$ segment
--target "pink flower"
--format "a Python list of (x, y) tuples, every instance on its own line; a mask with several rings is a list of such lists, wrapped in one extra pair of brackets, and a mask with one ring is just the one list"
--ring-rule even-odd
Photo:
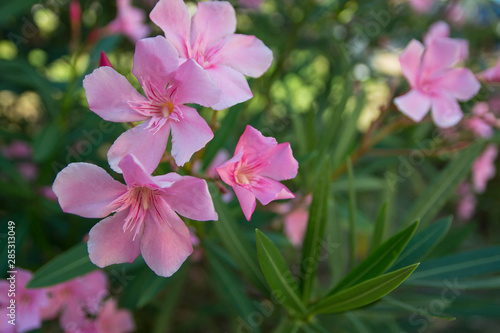
[(163, 36), (152, 37), (137, 41), (132, 73), (138, 78), (147, 97), (140, 95), (125, 78), (110, 67), (99, 67), (84, 79), (83, 83), (91, 110), (106, 120), (116, 122), (129, 122), (144, 121), (143, 123), (125, 132), (117, 139), (108, 152), (108, 159), (112, 169), (120, 173), (119, 162), (127, 154), (133, 154), (150, 174), (156, 168), (166, 149), (169, 133), (172, 132), (172, 155), (179, 166), (184, 165), (194, 153), (202, 148), (214, 137), (209, 126), (196, 110), (183, 104), (194, 103), (209, 106), (219, 100), (220, 92), (215, 83), (201, 67), (193, 60), (188, 60), (179, 66), (178, 53)]
[(52, 319), (61, 314), (61, 322), (67, 322), (71, 318), (74, 311), (84, 311), (94, 315), (98, 312), (99, 307), (102, 301), (108, 294), (108, 280), (106, 274), (99, 269), (85, 275), (47, 288), (49, 299), (48, 303), (42, 310), (43, 319)]
[[(10, 274), (7, 280), (0, 280), (0, 332), (4, 333), (11, 332), (25, 332), (40, 328), (42, 323), (41, 308), (45, 306), (48, 302), (46, 289), (26, 289), (26, 284), (32, 277), (32, 273), (24, 269), (16, 268), (17, 273)], [(11, 310), (7, 307), (11, 307), (11, 301), (15, 298), (15, 315), (10, 317)], [(15, 326), (7, 322), (14, 318)], [(12, 289), (16, 289), (12, 299), (8, 294), (13, 294)], [(12, 281), (15, 285), (15, 288), (11, 288)], [(15, 276), (14, 280), (9, 280), (11, 276)]]
[(500, 83), (500, 59), (495, 66), (484, 71), (478, 74), (477, 75), (478, 79), (487, 83)]
[(265, 73), (272, 63), (272, 51), (254, 36), (235, 34), (236, 26), (236, 18), (234, 9), (227, 1), (217, 1), (199, 2), (196, 14), (191, 19), (186, 4), (181, 0), (160, 0), (151, 13), (149, 18), (164, 31), (166, 37), (174, 46), (182, 59), (193, 59), (205, 69), (222, 90), (222, 95), (219, 101), (213, 104), (212, 108), (216, 110), (224, 109), (249, 99), (253, 96), (244, 75), (257, 78)]
[(498, 154), (498, 148), (493, 144), (489, 144), (484, 151), (475, 161), (472, 168), (472, 176), (474, 188), (477, 193), (482, 193), (485, 191), (488, 181), (494, 177), (496, 172), (495, 161)]
[(57, 201), (57, 197), (53, 191), (51, 186), (43, 186), (39, 188), (38, 189), (39, 194), (46, 198), (47, 199), (53, 201)]
[(98, 333), (124, 333), (131, 332), (135, 330), (135, 326), (133, 318), (129, 310), (122, 309), (118, 309), (117, 304), (115, 299), (108, 299), (104, 304), (96, 319), (95, 325)]
[(493, 127), (496, 126), (497, 120), (494, 114), (489, 111), (489, 105), (485, 102), (480, 102), (475, 104), (472, 110), (472, 116), (470, 119), (466, 119), (464, 122), (465, 127), (471, 130), (476, 136), (486, 138), (491, 138), (493, 135)]
[(99, 67), (107, 66), (113, 68), (113, 67), (105, 52), (101, 50), (100, 59)]
[(429, 12), (432, 8), (434, 4), (435, 1), (433, 0), (409, 0), (410, 6), (416, 11), (420, 13), (422, 13)]
[(264, 0), (239, 0), (238, 2), (240, 6), (252, 9), (258, 9), (261, 5), (263, 1)]
[(223, 181), (227, 184), (232, 187), (239, 201), (244, 214), (247, 220), (250, 220), (256, 206), (256, 198), (265, 206), (273, 200), (295, 198), (294, 194), (278, 181), (290, 179), (294, 178), (297, 174), (298, 168), (298, 163), (293, 157), (291, 148), (289, 143), (278, 144), (274, 138), (270, 137), (264, 137), (261, 132), (252, 127), (247, 124), (246, 130), (240, 138), (236, 148), (234, 156), (216, 169)]
[(305, 197), (298, 195), (295, 199), (285, 204), (277, 204), (272, 210), (277, 213), (283, 215), (284, 221), (284, 232), (294, 246), (299, 247), (302, 245), (308, 223), (309, 215), (309, 207), (312, 200), (312, 196), (308, 195)]
[[(430, 46), (433, 41), (440, 38), (450, 38), (450, 27), (446, 22), (442, 21), (438, 21), (431, 26), (428, 31), (424, 36), (423, 40), (426, 47)], [(454, 38), (453, 40), (460, 44), (460, 53), (459, 57), (460, 61), (462, 61), (468, 58), (469, 50), (469, 42), (465, 39)]]
[(459, 185), (457, 190), (459, 197), (459, 201), (457, 207), (457, 214), (458, 218), (462, 221), (467, 221), (471, 219), (475, 211), (477, 201), (469, 183), (468, 182), (464, 182)]
[(3, 156), (9, 159), (27, 159), (32, 157), (33, 152), (31, 146), (27, 143), (23, 141), (15, 140), (17, 141), (13, 141), (10, 145), (2, 146), (1, 148), (1, 152)]
[(146, 15), (141, 9), (136, 8), (131, 5), (130, 0), (117, 0), (117, 17), (113, 21), (109, 23), (105, 30), (110, 33), (122, 34), (128, 37), (133, 43), (149, 35), (150, 29), (144, 22)]
[(120, 161), (119, 166), (123, 173), (127, 186), (116, 181), (101, 168), (87, 163), (72, 163), (57, 175), (53, 187), (63, 211), (89, 218), (103, 218), (114, 212), (115, 214), (104, 219), (95, 225), (90, 231), (88, 245), (90, 260), (100, 268), (113, 264), (131, 262), (141, 253), (148, 266), (158, 275), (167, 277), (176, 272), (193, 250), (188, 228), (175, 212), (191, 219), (203, 221), (218, 219), (205, 181), (189, 176), (181, 176), (175, 173), (152, 177), (132, 155), (127, 155)]
[(412, 89), (404, 95), (396, 98), (394, 102), (401, 111), (416, 122), (420, 122), (432, 107), (432, 118), (437, 126), (444, 128), (456, 125), (464, 117), (457, 100), (466, 101), (472, 98), (480, 90), (480, 84), (469, 69), (453, 67), (460, 61), (461, 43), (449, 38), (436, 38), (426, 47), (416, 40), (412, 40), (400, 56), (401, 68)]

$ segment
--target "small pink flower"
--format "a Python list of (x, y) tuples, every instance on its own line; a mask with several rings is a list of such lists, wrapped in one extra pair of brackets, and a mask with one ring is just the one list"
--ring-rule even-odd
[(495, 160), (498, 154), (498, 150), (497, 146), (493, 144), (489, 144), (484, 151), (475, 161), (472, 168), (472, 177), (473, 181), (474, 189), (477, 193), (482, 193), (485, 191), (488, 181), (494, 177), (496, 173)]
[(117, 0), (117, 17), (111, 22), (108, 25), (105, 29), (108, 33), (117, 34), (122, 34), (128, 37), (133, 43), (148, 36), (150, 32), (149, 26), (144, 23), (146, 16), (143, 10), (136, 8), (131, 5), (130, 0)]
[(480, 84), (470, 70), (466, 68), (455, 68), (454, 66), (460, 61), (461, 43), (449, 38), (436, 38), (426, 47), (416, 40), (412, 40), (400, 56), (401, 68), (412, 89), (404, 95), (396, 98), (394, 102), (401, 111), (416, 122), (421, 121), (426, 114), (432, 109), (432, 117), (437, 126), (444, 128), (456, 125), (464, 116), (457, 100), (466, 101), (476, 95), (480, 88)]
[[(16, 268), (17, 273), (9, 274), (8, 278), (15, 274), (15, 288), (11, 288), (11, 280), (0, 280), (0, 332), (4, 333), (25, 332), (40, 328), (42, 323), (41, 308), (45, 306), (48, 302), (47, 295), (47, 291), (45, 288), (35, 289), (26, 289), (26, 285), (32, 277), (31, 272), (20, 268)], [(11, 299), (15, 299), (15, 306), (14, 316), (10, 317), (11, 310), (7, 307), (11, 306)], [(8, 323), (10, 319), (15, 319), (15, 326)], [(10, 289), (16, 289), (12, 298), (8, 295), (13, 293)]]
[(432, 8), (434, 4), (435, 0), (409, 0), (410, 6), (416, 11), (420, 13), (424, 13), (429, 12)]
[(1, 148), (1, 152), (3, 156), (9, 159), (28, 159), (32, 157), (33, 152), (31, 146), (27, 143), (23, 141), (15, 140), (17, 141), (13, 141), (10, 145), (2, 146)]
[(216, 84), (194, 60), (189, 60), (180, 65), (177, 52), (163, 36), (152, 37), (137, 41), (132, 73), (138, 78), (147, 97), (139, 94), (125, 78), (110, 67), (99, 67), (91, 74), (86, 76), (83, 83), (91, 110), (106, 120), (116, 122), (129, 122), (144, 121), (143, 123), (125, 132), (117, 139), (108, 152), (108, 159), (112, 169), (120, 173), (119, 162), (126, 154), (133, 154), (150, 174), (156, 168), (166, 149), (169, 135), (172, 131), (172, 155), (179, 166), (184, 165), (194, 153), (202, 148), (214, 137), (209, 126), (196, 110), (184, 104), (193, 102), (208, 107), (219, 100), (220, 92)]
[[(428, 31), (424, 36), (423, 40), (426, 47), (430, 46), (433, 41), (440, 38), (450, 38), (450, 27), (446, 22), (442, 21), (438, 21), (431, 26)], [(460, 61), (467, 59), (469, 54), (469, 42), (465, 39), (454, 38), (453, 40), (460, 44), (460, 53), (459, 57)]]
[(490, 138), (493, 136), (493, 127), (497, 125), (497, 120), (495, 116), (489, 109), (488, 103), (484, 102), (480, 102), (475, 104), (472, 110), (472, 117), (464, 121), (465, 127), (471, 130), (477, 137)]
[(78, 311), (84, 311), (94, 315), (98, 312), (99, 307), (102, 301), (108, 294), (108, 280), (106, 274), (100, 270), (96, 270), (83, 276), (52, 286), (47, 288), (49, 299), (48, 303), (42, 310), (43, 319), (52, 319), (61, 314), (61, 322), (67, 321), (74, 309), (78, 308)]
[(299, 247), (302, 245), (308, 223), (309, 215), (309, 207), (312, 200), (312, 196), (308, 195), (305, 197), (298, 195), (295, 199), (284, 204), (277, 204), (271, 209), (275, 212), (283, 216), (284, 222), (284, 232), (294, 246)]
[(484, 71), (478, 74), (477, 75), (478, 79), (487, 83), (500, 83), (500, 59), (495, 66)]
[(462, 221), (467, 221), (471, 219), (474, 214), (477, 201), (469, 183), (468, 182), (464, 182), (459, 185), (457, 190), (459, 197), (459, 201), (457, 207), (457, 214), (458, 218)]
[(96, 318), (95, 323), (98, 333), (124, 333), (131, 332), (135, 330), (135, 326), (134, 321), (132, 315), (129, 310), (121, 309), (117, 309), (117, 303), (115, 299), (110, 299), (105, 302)]
[(244, 133), (240, 138), (236, 148), (234, 156), (216, 169), (223, 181), (227, 184), (232, 187), (239, 201), (244, 214), (247, 220), (250, 220), (256, 206), (256, 197), (264, 206), (274, 200), (295, 198), (294, 194), (278, 181), (290, 179), (294, 178), (297, 174), (298, 168), (298, 163), (293, 157), (291, 148), (289, 143), (278, 144), (274, 138), (270, 137), (264, 137), (261, 132), (248, 125)]
[(196, 14), (191, 19), (187, 7), (182, 0), (160, 0), (153, 10), (150, 15), (151, 20), (163, 30), (166, 37), (178, 51), (180, 57), (184, 59), (193, 59), (205, 69), (222, 90), (222, 95), (219, 101), (211, 106), (216, 110), (221, 110), (247, 100), (253, 96), (244, 75), (256, 78), (265, 73), (272, 63), (272, 51), (254, 36), (235, 34), (236, 26), (236, 16), (233, 7), (227, 1), (215, 1), (199, 2)]
[(57, 201), (57, 197), (53, 191), (51, 186), (43, 186), (39, 188), (38, 189), (38, 193), (47, 199), (53, 201)]
[(89, 218), (103, 218), (114, 212), (115, 214), (100, 221), (90, 230), (88, 245), (90, 260), (100, 268), (113, 264), (131, 262), (141, 253), (148, 266), (158, 275), (167, 277), (176, 272), (193, 250), (188, 228), (175, 212), (188, 218), (202, 221), (218, 219), (205, 181), (189, 176), (181, 176), (175, 173), (152, 177), (132, 155), (127, 155), (120, 161), (119, 166), (123, 173), (127, 186), (115, 180), (102, 169), (94, 165), (85, 163), (73, 163), (61, 171), (56, 178), (53, 187), (63, 211)]

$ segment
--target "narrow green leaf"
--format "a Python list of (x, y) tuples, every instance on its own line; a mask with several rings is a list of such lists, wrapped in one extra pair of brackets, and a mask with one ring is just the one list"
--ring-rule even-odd
[(66, 281), (88, 273), (98, 268), (90, 261), (86, 243), (80, 243), (63, 253), (53, 259), (36, 271), (26, 287), (31, 288), (38, 288), (45, 287), (61, 283)]
[(344, 243), (343, 236), (343, 232), (341, 224), (341, 219), (336, 217), (336, 207), (332, 196), (328, 203), (328, 212), (326, 237), (328, 258), (332, 278), (331, 283), (332, 288), (339, 282), (346, 273), (346, 257), (344, 254), (346, 248), (342, 246)]
[(318, 265), (321, 248), (321, 243), (323, 239), (325, 229), (327, 214), (327, 203), (330, 191), (330, 164), (327, 156), (322, 173), (313, 193), (313, 199), (309, 211), (309, 217), (303, 245), (301, 265), (302, 269), (301, 276), (301, 283), (302, 299), (304, 303), (308, 302), (315, 279)]
[(324, 314), (342, 312), (351, 310), (365, 306), (378, 300), (389, 293), (397, 287), (417, 268), (418, 264), (415, 264), (390, 273), (389, 273), (367, 280), (352, 287), (330, 296), (326, 297), (313, 307), (311, 311), (314, 314)]
[[(480, 278), (470, 279), (464, 279), (456, 280), (457, 287), (462, 290), (477, 290), (500, 289), (500, 276), (495, 276), (493, 277)], [(445, 280), (440, 279), (438, 280), (426, 280), (408, 281), (407, 285), (418, 286), (436, 288), (442, 289), (448, 287), (451, 281), (444, 279)], [(455, 283), (455, 280), (452, 282)]]
[(401, 253), (413, 235), (418, 225), (418, 221), (410, 226), (388, 239), (374, 251), (345, 277), (339, 283), (328, 295), (332, 295), (342, 290), (379, 275), (386, 271)]
[(424, 262), (408, 281), (408, 283), (413, 283), (420, 280), (435, 280), (452, 279), (475, 276), (493, 273), (500, 272), (500, 246), (496, 246), (472, 251), (465, 252), (435, 259)]
[(387, 213), (388, 201), (386, 201), (382, 206), (379, 212), (374, 228), (371, 245), (372, 251), (378, 247), (382, 242), (384, 237), (385, 230), (385, 226), (387, 221)]
[(354, 185), (354, 175), (352, 163), (350, 157), (346, 161), (348, 174), (349, 184), (349, 226), (350, 250), (349, 254), (350, 260), (350, 264), (351, 270), (355, 265), (356, 240), (356, 199)]
[(306, 308), (298, 295), (298, 286), (296, 282), (279, 251), (276, 247), (263, 233), (256, 229), (256, 236), (258, 256), (261, 267), (265, 277), (274, 293), (279, 293), (282, 297), (284, 305), (293, 312), (304, 315), (307, 311)]
[(402, 302), (396, 299), (389, 296), (383, 297), (383, 301), (394, 306), (413, 312), (422, 315), (422, 316), (431, 317), (448, 320), (451, 321), (457, 319), (454, 317), (450, 316), (436, 315), (428, 312), (425, 308), (413, 306), (413, 305)]
[(393, 264), (390, 270), (395, 270), (419, 261), (427, 255), (443, 238), (448, 231), (451, 225), (452, 217), (447, 217), (433, 224), (414, 236)]
[(352, 323), (358, 333), (371, 333), (371, 331), (364, 322), (360, 320), (360, 318), (353, 313), (352, 312), (349, 312), (345, 313), (346, 318)]
[(480, 154), (484, 145), (484, 141), (479, 141), (472, 144), (457, 155), (453, 160), (449, 162), (445, 169), (434, 179), (412, 207), (405, 218), (404, 223), (408, 224), (420, 217), (423, 226), (427, 225), (432, 220), (447, 201), (448, 197), (453, 194), (455, 189), (458, 184), (468, 173), (473, 162)]
[(227, 209), (227, 206), (222, 202), (218, 189), (211, 184), (209, 188), (219, 219), (214, 225), (215, 228), (220, 237), (221, 241), (226, 249), (231, 255), (246, 277), (260, 290), (267, 295), (268, 291), (265, 280), (260, 269), (257, 260), (257, 254), (255, 249), (245, 237), (242, 231), (239, 229), (238, 224)]

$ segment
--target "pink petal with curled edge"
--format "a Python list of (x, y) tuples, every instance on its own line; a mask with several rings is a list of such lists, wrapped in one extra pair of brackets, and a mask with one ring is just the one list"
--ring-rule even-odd
[(184, 176), (179, 179), (169, 187), (163, 190), (162, 196), (171, 208), (179, 214), (190, 219), (201, 221), (216, 220), (218, 219), (206, 181), (201, 179), (189, 176)]
[(134, 156), (129, 154), (124, 157), (119, 163), (118, 167), (122, 170), (125, 181), (129, 186), (135, 185), (139, 186), (150, 185), (154, 185), (155, 183), (153, 179), (140, 163)]
[(116, 122), (132, 122), (145, 120), (145, 117), (129, 106), (128, 101), (134, 100), (141, 101), (147, 101), (147, 99), (139, 93), (132, 86), (125, 77), (121, 75), (112, 68), (106, 66), (95, 69), (91, 74), (87, 75), (83, 81), (83, 86), (85, 90), (90, 110), (91, 110), (105, 120)]
[(221, 96), (221, 90), (219, 89), (217, 84), (201, 66), (192, 59), (189, 59), (179, 66), (174, 79), (173, 84), (176, 88), (176, 96), (175, 101), (176, 105), (190, 103), (194, 103), (209, 107), (218, 102)]
[(116, 299), (110, 298), (103, 304), (102, 309), (98, 315), (96, 319), (96, 325), (98, 332), (109, 333), (124, 333), (131, 332), (135, 330), (135, 324), (132, 316), (129, 310), (121, 309), (117, 308), (117, 304)]
[(250, 221), (252, 215), (255, 210), (256, 206), (256, 199), (254, 194), (248, 190), (236, 184), (232, 187), (237, 197), (245, 217), (248, 221)]
[(175, 160), (177, 165), (182, 166), (190, 159), (193, 154), (204, 147), (213, 137), (213, 133), (212, 131), (204, 119), (198, 113), (194, 108), (182, 105), (178, 107), (182, 110), (182, 118), (178, 121), (172, 121), (170, 124), (172, 131), (172, 149), (171, 153)]
[(206, 69), (210, 76), (217, 84), (222, 91), (220, 99), (217, 103), (211, 106), (215, 110), (222, 110), (248, 100), (253, 97), (253, 95), (246, 79), (243, 74), (233, 69), (226, 66), (216, 65)]
[(269, 164), (260, 171), (260, 174), (269, 178), (280, 181), (295, 178), (298, 172), (298, 162), (293, 156), (292, 150), (289, 143), (282, 143), (273, 148), (268, 154)]
[(193, 43), (193, 48), (200, 48), (204, 50), (208, 47), (212, 46), (214, 43), (235, 32), (236, 28), (236, 15), (234, 9), (230, 3), (225, 1), (210, 1), (208, 2), (199, 2), (197, 11), (192, 18), (191, 35), (191, 40)]
[(257, 181), (258, 185), (252, 186), (252, 192), (259, 201), (264, 205), (266, 205), (275, 200), (286, 199), (290, 199), (296, 197), (293, 193), (288, 190), (288, 188), (279, 182), (265, 177), (256, 176), (253, 178)]
[(151, 20), (162, 29), (165, 34), (166, 39), (176, 48), (180, 56), (184, 58), (189, 58), (187, 48), (190, 44), (189, 40), (191, 23), (190, 15), (186, 6), (183, 0), (160, 0), (153, 9), (150, 14)]
[(238, 162), (242, 159), (243, 153), (243, 149), (238, 150), (240, 151), (236, 151), (234, 156), (229, 160), (222, 164), (216, 168), (216, 171), (224, 182), (230, 186), (234, 186), (236, 184), (235, 181), (235, 169), (237, 162)]
[(175, 48), (162, 36), (151, 37), (140, 40), (136, 43), (136, 48), (134, 56), (132, 72), (141, 83), (141, 79), (149, 80), (159, 89), (165, 89), (168, 83), (172, 80), (174, 72), (178, 69), (178, 54)]
[(78, 215), (89, 218), (101, 218), (110, 214), (116, 207), (110, 206), (111, 203), (126, 191), (126, 186), (115, 180), (103, 169), (92, 164), (84, 163), (72, 163), (62, 170), (57, 176), (53, 185), (53, 190), (58, 198), (60, 206), (64, 212)]
[(427, 33), (423, 36), (424, 43), (427, 47), (434, 39), (441, 38), (446, 38), (450, 37), (450, 28), (448, 24), (443, 21), (439, 21), (431, 25)]
[(396, 98), (394, 100), (395, 105), (397, 106), (399, 110), (416, 122), (420, 122), (428, 112), (431, 106), (431, 99), (427, 96), (421, 93), (416, 89), (412, 89), (406, 94)]
[(217, 64), (228, 66), (248, 76), (254, 77), (258, 77), (265, 73), (268, 70), (272, 63), (273, 55), (272, 51), (260, 40), (254, 36), (250, 36), (238, 34), (228, 36), (224, 45), (219, 52), (220, 59)]
[(278, 145), (276, 140), (272, 137), (266, 137), (259, 131), (253, 127), (249, 125), (247, 125), (244, 132), (241, 136), (235, 149), (235, 153), (239, 152), (240, 150), (244, 150), (244, 154), (251, 156), (268, 154)]
[(481, 85), (472, 72), (466, 68), (452, 68), (441, 76), (434, 79), (432, 82), (433, 89), (437, 91), (445, 91), (451, 94), (457, 99), (461, 101), (466, 101), (472, 98), (479, 92)]
[(191, 243), (189, 229), (179, 217), (162, 199), (158, 202), (163, 202), (163, 206), (158, 208), (162, 210), (161, 213), (165, 219), (160, 226), (153, 219), (149, 213), (145, 220), (144, 234), (141, 240), (141, 252), (144, 259), (148, 266), (159, 276), (168, 277), (175, 273), (181, 266), (188, 256), (194, 251)]
[(456, 125), (463, 118), (463, 114), (458, 103), (454, 97), (446, 93), (442, 93), (437, 95), (432, 98), (432, 116), (435, 124), (442, 128), (447, 128)]
[(416, 86), (419, 70), (420, 69), (422, 56), (424, 52), (424, 46), (419, 42), (415, 40), (412, 40), (405, 49), (402, 53), (399, 58), (403, 75), (404, 75), (412, 87)]
[(152, 120), (149, 120), (121, 134), (113, 144), (108, 152), (108, 160), (112, 169), (120, 173), (122, 172), (118, 164), (126, 155), (131, 154), (137, 159), (148, 173), (152, 173), (158, 165), (166, 149), (169, 135), (170, 127), (168, 123), (161, 125), (157, 131), (147, 128)]
[(97, 266), (102, 268), (113, 264), (124, 263), (129, 263), (133, 262), (140, 252), (140, 238), (136, 237), (133, 241), (134, 232), (129, 230), (124, 231), (123, 226), (129, 210), (124, 210), (113, 215), (99, 222), (90, 230), (89, 234), (88, 249), (90, 260)]

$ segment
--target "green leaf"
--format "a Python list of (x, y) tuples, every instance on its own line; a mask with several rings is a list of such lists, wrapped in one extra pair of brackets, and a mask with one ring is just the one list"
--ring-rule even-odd
[(53, 259), (36, 271), (26, 287), (31, 288), (38, 288), (45, 287), (61, 283), (86, 274), (98, 268), (90, 261), (86, 243), (81, 243), (61, 254)]
[(343, 279), (339, 283), (328, 295), (332, 295), (339, 291), (379, 275), (386, 271), (401, 253), (413, 235), (418, 225), (418, 221), (390, 238), (381, 245), (355, 268)]
[(301, 276), (301, 282), (302, 300), (307, 304), (313, 286), (319, 261), (320, 252), (324, 234), (327, 216), (327, 204), (330, 191), (330, 164), (327, 156), (324, 167), (319, 180), (315, 187), (313, 198), (309, 211), (309, 217), (303, 245), (301, 267), (302, 267)]
[(56, 124), (50, 124), (43, 129), (37, 136), (34, 141), (34, 152), (33, 159), (37, 162), (41, 162), (45, 161), (54, 153), (60, 142), (61, 134), (60, 130)]
[[(0, 6), (0, 25), (4, 24), (7, 18), (12, 17), (14, 18), (20, 14), (28, 12), (32, 5), (36, 4), (39, 0), (26, 0), (22, 1), (7, 1), (3, 2)], [(7, 34), (7, 38), (9, 38), (9, 34)], [(31, 26), (30, 29), (34, 29)]]
[(457, 185), (467, 174), (470, 170), (471, 166), (474, 161), (480, 154), (484, 145), (484, 141), (479, 141), (472, 144), (467, 148), (460, 152), (453, 160), (449, 162), (445, 169), (434, 179), (424, 192), (419, 197), (408, 213), (403, 224), (408, 224), (413, 221), (420, 218), (423, 226), (427, 224), (432, 220), (447, 201), (448, 197), (453, 194)]
[(431, 260), (424, 262), (408, 281), (408, 283), (415, 284), (422, 280), (437, 280), (461, 278), (493, 273), (500, 272), (500, 246), (496, 246), (452, 255)]
[(347, 311), (362, 307), (378, 300), (389, 293), (397, 287), (417, 268), (418, 264), (415, 264), (396, 271), (379, 276), (365, 281), (350, 288), (326, 297), (316, 304), (311, 311), (314, 314), (327, 314)]
[(256, 236), (258, 256), (262, 271), (271, 289), (275, 293), (281, 294), (283, 301), (283, 305), (293, 312), (304, 315), (307, 311), (304, 305), (298, 295), (298, 286), (296, 282), (279, 251), (276, 247), (263, 233), (256, 229)]
[(350, 249), (349, 253), (350, 261), (350, 266), (351, 270), (355, 265), (356, 239), (356, 198), (354, 186), (354, 175), (352, 163), (350, 156), (346, 161), (349, 183), (349, 239)]
[(417, 307), (400, 301), (389, 296), (383, 297), (383, 301), (396, 307), (398, 307), (427, 317), (431, 317), (448, 320), (451, 321), (456, 319), (457, 318), (451, 316), (437, 315), (430, 313), (425, 309), (427, 308)]
[(447, 217), (435, 223), (413, 237), (394, 263), (391, 268), (392, 271), (406, 266), (421, 260), (423, 258), (440, 242), (448, 231), (451, 225), (452, 217)]
[(374, 228), (371, 245), (372, 250), (376, 249), (382, 242), (384, 237), (385, 230), (385, 226), (387, 222), (387, 215), (388, 201), (386, 201), (382, 206), (379, 212)]
[(222, 202), (219, 191), (215, 185), (211, 184), (209, 188), (211, 193), (215, 208), (218, 214), (219, 220), (213, 224), (225, 248), (229, 252), (244, 274), (259, 290), (266, 294), (268, 293), (265, 280), (260, 269), (257, 260), (257, 254), (255, 249), (245, 237), (242, 231), (239, 229), (238, 224), (227, 209), (227, 205)]
[[(456, 280), (457, 286), (462, 290), (481, 290), (496, 289), (500, 289), (500, 276), (495, 276), (493, 277), (480, 278), (468, 279), (464, 279)], [(426, 287), (443, 289), (449, 286), (450, 281), (446, 279), (441, 279), (437, 280), (427, 280), (409, 281), (408, 284), (411, 285)]]

